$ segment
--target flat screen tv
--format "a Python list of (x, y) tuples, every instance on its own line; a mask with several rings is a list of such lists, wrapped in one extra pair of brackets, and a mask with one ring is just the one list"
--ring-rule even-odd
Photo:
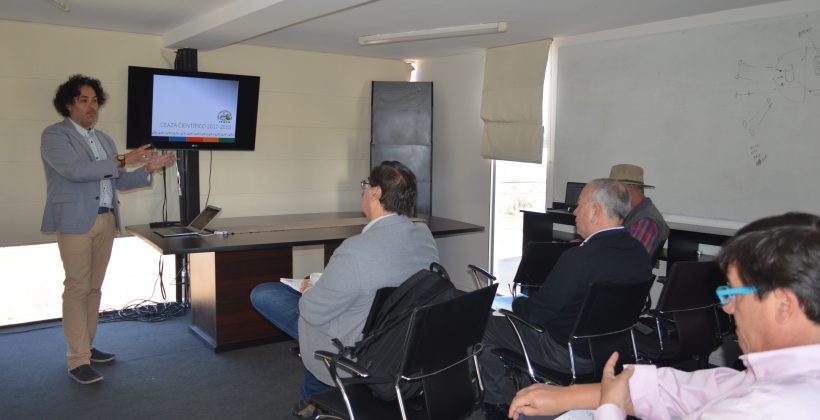
[(159, 149), (171, 149), (253, 151), (255, 145), (260, 77), (254, 76), (185, 71), (129, 66), (128, 79), (127, 148), (132, 149), (148, 143)]

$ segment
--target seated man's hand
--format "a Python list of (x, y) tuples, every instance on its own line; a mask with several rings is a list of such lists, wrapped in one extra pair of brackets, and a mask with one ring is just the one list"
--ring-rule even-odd
[(619, 374), (615, 376), (615, 368), (618, 358), (618, 352), (614, 352), (608, 360), (604, 368), (601, 384), (601, 390), (600, 403), (605, 404), (609, 403), (617, 406), (626, 413), (633, 413), (632, 404), (629, 389), (629, 380), (634, 372), (634, 366), (631, 365), (625, 366), (623, 371)]
[(555, 386), (542, 384), (534, 384), (521, 390), (517, 393), (510, 406), (508, 416), (516, 420), (518, 419), (520, 414), (528, 416), (535, 416), (540, 415), (544, 416), (557, 415), (566, 411), (561, 405), (563, 395), (569, 388)]
[(312, 286), (312, 284), (309, 276), (306, 276), (303, 280), (300, 286), (299, 291), (300, 293), (304, 293), (306, 290)]

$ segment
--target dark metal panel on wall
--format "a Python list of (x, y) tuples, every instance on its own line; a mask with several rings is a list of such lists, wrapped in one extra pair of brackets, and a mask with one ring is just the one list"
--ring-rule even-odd
[(396, 160), (401, 162), (413, 171), (417, 178), (418, 187), (417, 214), (427, 216), (432, 214), (432, 156), (433, 82), (386, 82), (374, 81), (372, 85), (371, 120), (371, 168), (386, 160)]
[[(177, 164), (179, 176), (179, 181), (181, 193), (180, 200), (180, 221), (182, 225), (186, 225), (192, 221), (200, 212), (200, 201), (199, 152), (194, 150), (177, 150)], [(184, 48), (177, 50), (174, 66), (174, 70), (198, 71), (198, 53), (196, 49)]]
[[(180, 224), (187, 225), (200, 213), (199, 182), (199, 156), (198, 151), (188, 150), (177, 150), (177, 170), (179, 190), (179, 202)], [(188, 266), (188, 254), (175, 254), (175, 260), (177, 269), (176, 282), (176, 291), (177, 301), (186, 304), (190, 304), (190, 280)], [(177, 50), (174, 65), (174, 70), (198, 71), (198, 53), (196, 49), (183, 48)]]

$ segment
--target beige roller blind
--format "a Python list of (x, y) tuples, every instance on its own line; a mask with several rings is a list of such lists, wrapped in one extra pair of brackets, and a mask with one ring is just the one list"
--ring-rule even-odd
[(542, 158), (543, 137), (542, 110), (544, 76), (551, 39), (488, 49), (486, 56), (481, 112), (484, 128), (481, 150), (482, 158), (540, 163)]

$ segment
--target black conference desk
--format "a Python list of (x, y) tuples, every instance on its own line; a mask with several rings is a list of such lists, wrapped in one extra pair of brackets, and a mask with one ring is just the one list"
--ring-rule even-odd
[[(127, 231), (145, 241), (164, 255), (189, 254), (192, 324), (191, 329), (218, 351), (284, 338), (282, 333), (256, 312), (249, 300), (251, 290), (260, 283), (293, 277), (292, 250), (293, 246), (324, 245), (325, 265), (333, 252), (344, 239), (360, 233), (363, 225), (291, 229), (252, 233), (230, 234), (226, 236), (196, 236), (164, 238), (154, 233), (148, 225), (126, 226)], [(360, 212), (341, 212), (225, 218), (216, 219), (209, 228), (230, 231), (232, 226), (280, 226), (290, 224), (299, 225), (316, 220), (362, 218)], [(484, 231), (484, 227), (441, 217), (431, 217), (427, 223), (434, 236), (439, 237)]]
[[(662, 253), (660, 259), (665, 261), (669, 264), (679, 261), (701, 261), (714, 259), (714, 256), (700, 253), (698, 248), (702, 244), (721, 247), (734, 233), (733, 229), (703, 226), (672, 222), (667, 222), (670, 228), (670, 232), (666, 248)], [(575, 216), (570, 212), (564, 210), (551, 209), (544, 211), (522, 210), (524, 217), (522, 246), (530, 241), (568, 241), (576, 237), (574, 233), (555, 229), (555, 225), (575, 226)]]

